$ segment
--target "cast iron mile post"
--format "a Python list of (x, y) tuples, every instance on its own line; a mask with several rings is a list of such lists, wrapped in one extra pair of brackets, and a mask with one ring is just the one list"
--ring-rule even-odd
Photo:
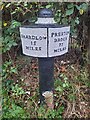
[[(53, 77), (54, 73), (54, 57), (48, 57), (44, 58), (45, 57), (41, 58), (38, 58), (39, 68), (39, 83), (40, 97), (40, 101), (41, 103), (44, 102), (46, 96), (46, 101), (49, 107), (52, 108), (54, 107), (53, 102), (53, 98), (54, 82), (54, 75)], [(51, 10), (47, 9), (43, 9), (39, 12), (38, 17), (38, 21), (36, 23), (40, 24), (44, 24), (45, 26), (50, 27), (48, 26), (55, 23), (55, 22), (53, 18), (53, 14)], [(48, 39), (49, 35), (48, 37), (48, 29), (47, 32), (47, 47), (48, 45), (48, 41), (49, 43)], [(48, 54), (48, 47), (47, 49), (47, 56)], [(51, 101), (50, 103), (48, 99), (51, 99)]]
[(54, 58), (55, 56), (59, 56), (64, 54), (68, 52), (68, 45), (70, 30), (70, 26), (60, 25), (55, 22), (53, 16), (53, 12), (49, 9), (44, 8), (39, 11), (38, 18), (35, 24), (25, 26), (21, 26), (20, 29), (20, 35), (22, 43), (22, 46), (23, 54), (30, 56), (36, 57), (38, 58), (39, 68), (39, 85), (40, 99), (40, 103), (42, 103), (45, 101), (48, 107), (52, 109), (54, 108), (53, 100), (54, 82)]

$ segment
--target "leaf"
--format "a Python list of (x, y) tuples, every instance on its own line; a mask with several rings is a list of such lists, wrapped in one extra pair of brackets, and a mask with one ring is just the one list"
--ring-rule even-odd
[(13, 67), (11, 67), (11, 71), (12, 73), (16, 73), (17, 75), (17, 69)]
[(14, 41), (12, 45), (14, 46), (16, 46), (19, 45), (15, 42)]
[(61, 92), (63, 91), (63, 88), (59, 86), (54, 90)]
[(83, 9), (85, 12), (88, 8), (88, 4), (86, 3), (82, 3), (84, 4), (80, 5), (81, 9)]
[(12, 20), (11, 25), (10, 27), (13, 28), (20, 27), (21, 25), (21, 23), (15, 20)]
[(84, 10), (82, 9), (79, 10), (80, 15), (82, 15), (84, 12)]
[(75, 21), (76, 24), (79, 24), (80, 22), (78, 16)]
[(63, 85), (64, 89), (66, 86), (66, 84), (64, 82)]
[(15, 14), (16, 12), (17, 11), (13, 11), (12, 13), (11, 11), (11, 15)]
[(61, 12), (61, 10), (57, 10), (57, 12)]
[(27, 1), (25, 4), (24, 2), (24, 7), (27, 7), (28, 5)]
[(7, 25), (6, 21), (3, 25), (5, 28)]
[(58, 104), (57, 101), (55, 105), (56, 105), (57, 108)]
[(4, 4), (0, 5), (0, 10), (3, 10), (4, 6)]
[(80, 10), (81, 7), (77, 5), (74, 6), (78, 9), (76, 10)]
[(73, 18), (71, 21), (71, 26), (73, 26), (74, 28), (75, 24), (75, 20)]
[(64, 77), (65, 82), (67, 79), (68, 81), (68, 77)]
[(88, 4), (86, 3), (81, 4), (80, 6), (76, 5), (74, 6), (78, 9), (77, 10), (81, 11), (79, 10), (81, 9), (85, 11), (88, 9)]
[(72, 101), (76, 99), (76, 96), (75, 95), (71, 93), (71, 95), (70, 93), (68, 97), (70, 101)]
[(67, 18), (63, 18), (62, 21), (63, 24), (67, 24), (68, 22)]
[(52, 5), (47, 5), (46, 8), (50, 8), (51, 6)]
[(59, 18), (61, 15), (61, 13), (58, 13)]
[(11, 3), (8, 3), (6, 6), (6, 8), (10, 7)]
[(70, 8), (72, 9), (68, 9), (66, 12), (66, 16), (69, 15), (73, 14), (74, 10), (74, 8)]
[(74, 7), (74, 4), (73, 3), (69, 3), (67, 6), (68, 9)]
[(64, 76), (63, 72), (61, 75), (60, 73), (60, 77), (64, 77)]

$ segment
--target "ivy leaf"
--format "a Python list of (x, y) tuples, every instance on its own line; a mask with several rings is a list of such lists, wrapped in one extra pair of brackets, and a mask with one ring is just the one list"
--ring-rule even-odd
[(78, 16), (75, 21), (76, 24), (79, 24), (80, 22)]
[(24, 7), (27, 7), (28, 5), (27, 1), (25, 4), (24, 2)]
[(3, 25), (5, 28), (7, 25), (6, 21)]
[(79, 6), (77, 5), (74, 6), (78, 9), (77, 10), (81, 11), (80, 10), (81, 8), (84, 12), (85, 11), (88, 9), (88, 4), (86, 3), (84, 3), (80, 5)]
[(10, 14), (12, 15), (16, 13), (16, 11), (14, 11)]
[(68, 23), (68, 19), (67, 18), (63, 18), (62, 21), (63, 24), (67, 24)]
[(85, 12), (88, 8), (88, 4), (86, 3), (82, 3), (84, 4), (80, 5), (81, 9), (83, 9)]
[(17, 75), (17, 69), (15, 67), (11, 67), (10, 73), (11, 72), (12, 73), (16, 73)]
[(77, 5), (74, 6), (78, 9), (76, 10), (80, 10), (81, 7)]
[(19, 45), (17, 43), (13, 41), (13, 44), (11, 45), (16, 46)]
[(73, 8), (75, 6), (73, 5), (75, 4), (71, 3), (67, 5), (68, 10), (69, 8)]
[(11, 3), (8, 3), (6, 6), (6, 8), (10, 7)]
[(13, 20), (12, 19), (11, 26), (9, 27), (14, 28), (22, 26), (21, 25), (21, 23), (17, 21)]
[(75, 19), (72, 19), (71, 22), (71, 26), (73, 26), (74, 28), (75, 24)]
[(63, 85), (64, 89), (66, 86), (66, 84), (64, 82)]
[(84, 12), (84, 10), (82, 9), (79, 10), (80, 15), (82, 15)]
[(54, 90), (61, 92), (63, 91), (63, 88), (59, 86)]
[(50, 8), (51, 6), (52, 5), (47, 5), (46, 8)]
[(66, 12), (66, 16), (73, 14), (74, 10), (74, 8), (70, 8), (72, 9), (68, 9)]

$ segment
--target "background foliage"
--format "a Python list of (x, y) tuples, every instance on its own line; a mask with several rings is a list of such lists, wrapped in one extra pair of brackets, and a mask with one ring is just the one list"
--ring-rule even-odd
[[(3, 59), (2, 64), (3, 62), (2, 69), (2, 90), (3, 98), (2, 103), (3, 111), (3, 118), (34, 118), (38, 117), (39, 118), (55, 118), (72, 117), (83, 117), (87, 118), (88, 116), (86, 112), (85, 113), (81, 113), (74, 110), (76, 108), (72, 108), (72, 106), (76, 105), (77, 101), (82, 99), (88, 102), (87, 95), (83, 93), (82, 89), (87, 89), (90, 85), (88, 79), (89, 74), (86, 68), (80, 69), (79, 66), (77, 68), (73, 65), (69, 65), (68, 64), (67, 69), (65, 65), (60, 68), (61, 67), (59, 66), (54, 68), (57, 70), (59, 71), (58, 77), (57, 76), (55, 72), (55, 76), (56, 75), (55, 80), (55, 109), (51, 111), (46, 109), (48, 107), (44, 106), (39, 106), (38, 103), (38, 90), (35, 89), (38, 87), (37, 83), (33, 91), (29, 85), (28, 91), (25, 87), (26, 85), (25, 83), (23, 84), (24, 79), (27, 79), (29, 72), (28, 71), (29, 64), (31, 64), (30, 68), (33, 73), (33, 81), (37, 75), (38, 78), (37, 73), (38, 69), (37, 68), (32, 61), (31, 58), (25, 57), (23, 63), (23, 57), (19, 58), (21, 53), (21, 43), (19, 33), (19, 27), (26, 24), (28, 25), (34, 23), (37, 19), (36, 15), (37, 17), (38, 11), (42, 8), (48, 8), (53, 10), (54, 14), (55, 21), (59, 24), (71, 25), (71, 30), (70, 37), (72, 38), (76, 38), (80, 50), (82, 50), (84, 57), (87, 62), (87, 58), (86, 54), (89, 52), (87, 50), (88, 46), (88, 40), (87, 35), (85, 31), (83, 31), (83, 25), (87, 26), (88, 18), (88, 14), (87, 16), (88, 11), (89, 3), (85, 2), (67, 2), (61, 2), (63, 3), (57, 2), (43, 3), (35, 2), (27, 3), (29, 2), (5, 3), (3, 2), (0, 6), (0, 10), (2, 10), (2, 37), (0, 37), (1, 40), (2, 38), (2, 44), (0, 42), (0, 49), (2, 45), (2, 52)], [(21, 73), (18, 71), (22, 71), (24, 67), (26, 67), (24, 72), (22, 73), (28, 73), (27, 76), (20, 76)], [(70, 72), (71, 73), (69, 73), (65, 71), (66, 69)], [(19, 63), (21, 58), (22, 59), (21, 63)], [(87, 45), (85, 48), (85, 51), (84, 48), (85, 45)], [(28, 61), (28, 60), (32, 62), (26, 62)], [(28, 67), (27, 68), (27, 63), (28, 63)], [(61, 71), (58, 70), (59, 69), (59, 67)], [(82, 36), (85, 35), (84, 37)], [(61, 83), (60, 81), (61, 78)], [(33, 94), (30, 93), (32, 92)], [(79, 95), (79, 100), (78, 98)]]

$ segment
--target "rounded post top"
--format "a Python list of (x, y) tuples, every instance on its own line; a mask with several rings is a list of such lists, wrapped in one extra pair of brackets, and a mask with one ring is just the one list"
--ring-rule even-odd
[(41, 9), (40, 10), (38, 16), (40, 18), (52, 18), (53, 17), (53, 13), (52, 10), (45, 8)]

